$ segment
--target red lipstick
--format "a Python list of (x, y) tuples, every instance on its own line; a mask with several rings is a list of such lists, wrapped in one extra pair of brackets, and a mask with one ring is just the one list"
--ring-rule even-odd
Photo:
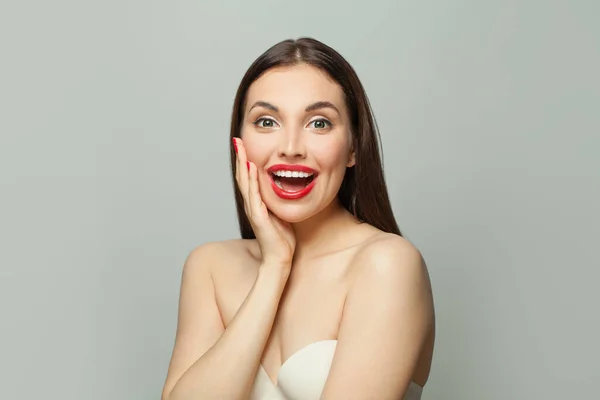
[[(271, 166), (268, 170), (271, 180), (271, 186), (276, 195), (285, 200), (294, 200), (302, 198), (308, 195), (314, 187), (318, 173), (313, 169), (302, 165), (292, 164), (279, 164)], [(307, 186), (300, 190), (292, 192), (284, 190), (275, 183), (275, 172), (280, 170), (304, 172), (306, 173), (313, 174), (313, 179)]]

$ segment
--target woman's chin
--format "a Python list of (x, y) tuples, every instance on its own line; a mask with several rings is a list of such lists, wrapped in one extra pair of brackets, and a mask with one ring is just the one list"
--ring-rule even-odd
[(302, 222), (308, 219), (315, 214), (305, 206), (297, 205), (288, 204), (290, 205), (275, 205), (274, 207), (270, 207), (267, 205), (268, 210), (282, 220), (293, 224)]

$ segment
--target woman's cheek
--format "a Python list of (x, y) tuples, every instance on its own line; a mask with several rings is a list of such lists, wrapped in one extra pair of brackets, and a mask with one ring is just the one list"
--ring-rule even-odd
[(317, 160), (322, 167), (326, 167), (329, 169), (335, 169), (340, 164), (346, 164), (349, 152), (349, 148), (345, 142), (340, 140), (332, 140), (313, 147), (313, 152), (312, 156)]
[(269, 155), (272, 151), (271, 147), (272, 147), (266, 135), (261, 136), (259, 135), (247, 134), (243, 140), (244, 146), (245, 146), (248, 159), (253, 162), (259, 167), (263, 164), (263, 160), (268, 159)]

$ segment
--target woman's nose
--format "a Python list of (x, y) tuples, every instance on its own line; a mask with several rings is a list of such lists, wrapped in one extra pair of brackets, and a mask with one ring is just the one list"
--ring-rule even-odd
[(278, 157), (296, 158), (306, 158), (306, 149), (304, 141), (303, 134), (304, 133), (302, 129), (292, 129), (288, 128), (286, 129), (281, 129), (279, 133), (281, 136), (279, 142)]

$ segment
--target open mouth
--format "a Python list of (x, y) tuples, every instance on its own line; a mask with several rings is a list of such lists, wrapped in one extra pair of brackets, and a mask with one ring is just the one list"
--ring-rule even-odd
[(290, 174), (275, 172), (277, 173), (270, 173), (271, 178), (276, 186), (286, 192), (291, 193), (299, 192), (303, 190), (311, 184), (315, 178), (315, 174), (299, 173), (294, 173), (290, 176)]
[(272, 189), (277, 196), (285, 200), (298, 200), (307, 196), (314, 189), (318, 175), (317, 171), (305, 165), (293, 164), (278, 164), (270, 167), (267, 171), (271, 179)]

